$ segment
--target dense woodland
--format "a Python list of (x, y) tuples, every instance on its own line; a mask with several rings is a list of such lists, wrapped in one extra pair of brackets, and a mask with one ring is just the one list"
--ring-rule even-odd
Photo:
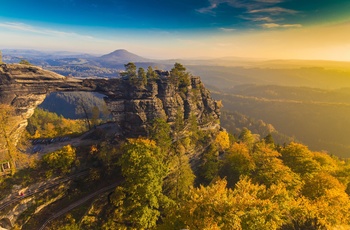
[[(184, 228), (195, 229), (330, 229), (337, 226), (347, 228), (350, 221), (349, 203), (350, 161), (323, 153), (310, 151), (306, 146), (293, 142), (285, 146), (276, 145), (271, 135), (261, 138), (244, 128), (237, 138), (224, 131), (201, 131), (193, 118), (183, 122), (178, 120), (173, 132), (165, 121), (157, 118), (149, 128), (149, 136), (145, 138), (129, 139), (119, 142), (104, 142), (84, 149), (67, 146), (42, 158), (32, 170), (39, 170), (45, 179), (57, 174), (65, 174), (87, 162), (100, 162), (98, 168), (93, 168), (89, 179), (95, 181), (101, 179), (105, 173), (121, 179), (121, 183), (109, 197), (109, 202), (102, 204), (98, 213), (99, 219), (83, 217), (80, 221), (68, 215), (60, 221), (52, 223), (55, 229), (180, 229)], [(6, 188), (7, 180), (2, 185)], [(194, 156), (200, 151), (200, 156)]]
[[(284, 145), (276, 144), (271, 133), (260, 136), (243, 127), (237, 135), (232, 135), (224, 129), (201, 129), (194, 115), (185, 120), (180, 112), (172, 125), (161, 119), (154, 119), (148, 128), (148, 136), (136, 138), (117, 138), (103, 140), (98, 144), (76, 147), (68, 145), (37, 160), (28, 167), (18, 171), (6, 179), (2, 178), (1, 191), (9, 191), (14, 183), (25, 186), (39, 180), (46, 180), (57, 176), (70, 175), (84, 169), (89, 172), (88, 177), (80, 181), (73, 182), (56, 204), (73, 202), (79, 197), (110, 181), (119, 183), (112, 192), (94, 200), (81, 211), (75, 211), (51, 223), (50, 229), (231, 229), (279, 229), (283, 230), (306, 229), (348, 229), (350, 221), (350, 161), (322, 152), (310, 151), (307, 146), (294, 142)], [(72, 121), (43, 110), (37, 110), (29, 123), (28, 130), (31, 135), (39, 137), (52, 137), (82, 131), (83, 121)], [(20, 216), (17, 227), (22, 226), (32, 230), (40, 218), (40, 213), (34, 211), (44, 202), (40, 199), (34, 206)], [(177, 82), (179, 89), (185, 90), (188, 78), (181, 66), (175, 66), (171, 73), (182, 76)], [(144, 84), (142, 69), (139, 77), (135, 77), (137, 84)], [(129, 73), (136, 75), (136, 68), (130, 66)], [(5, 124), (0, 123), (3, 133)], [(62, 187), (53, 192), (59, 193)], [(261, 123), (261, 128), (267, 126)]]

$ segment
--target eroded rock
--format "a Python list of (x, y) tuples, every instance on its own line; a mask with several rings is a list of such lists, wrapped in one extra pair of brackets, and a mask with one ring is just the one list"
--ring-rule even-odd
[(219, 120), (220, 110), (216, 101), (212, 99), (209, 92), (204, 86), (199, 77), (191, 77), (191, 84), (184, 90), (179, 90), (177, 86), (170, 81), (166, 74), (162, 74), (159, 80), (149, 82), (146, 86), (138, 85), (131, 85), (127, 79), (83, 79), (69, 78), (43, 69), (39, 67), (17, 64), (2, 64), (0, 67), (0, 103), (12, 105), (16, 111), (17, 124), (14, 128), (14, 132), (11, 135), (16, 141), (27, 124), (27, 120), (33, 113), (35, 108), (45, 99), (46, 95), (52, 92), (65, 91), (89, 91), (98, 92), (106, 95), (106, 102), (108, 107), (112, 114), (115, 121), (122, 129), (127, 137), (141, 136), (146, 135), (146, 128), (150, 121), (158, 117), (164, 118), (171, 124), (174, 122), (178, 113), (183, 113), (184, 120), (188, 118), (192, 115), (196, 115), (199, 126), (207, 126)]

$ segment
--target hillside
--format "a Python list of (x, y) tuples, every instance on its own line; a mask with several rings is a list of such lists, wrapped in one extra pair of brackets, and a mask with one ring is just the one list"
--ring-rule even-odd
[[(13, 162), (26, 153), (16, 153), (16, 148), (8, 148), (8, 153), (13, 155), (8, 160), (13, 170), (5, 177), (0, 177), (0, 226), (6, 229), (155, 229), (249, 229), (278, 230), (301, 229), (348, 229), (350, 220), (350, 161), (323, 153), (309, 150), (307, 146), (293, 142), (278, 145), (273, 139), (283, 137), (272, 125), (238, 113), (226, 112), (222, 113), (222, 123), (237, 133), (233, 136), (220, 127), (219, 119), (221, 103), (211, 99), (211, 94), (204, 86), (199, 77), (193, 77), (182, 64), (176, 63), (170, 72), (149, 72), (149, 78), (134, 78), (135, 65), (128, 65), (123, 79), (69, 79), (37, 67), (25, 65), (2, 65), (2, 98), (1, 121), (19, 117), (23, 119), (21, 112), (29, 113), (35, 107), (34, 98), (28, 98), (27, 94), (37, 93), (41, 101), (40, 92), (45, 96), (47, 91), (84, 91), (100, 92), (107, 96), (107, 106), (111, 109), (114, 120), (113, 124), (97, 125), (81, 136), (75, 136), (84, 130), (82, 121), (65, 119), (60, 115), (37, 109), (28, 126), (29, 135), (41, 137), (32, 141), (31, 155), (37, 157), (35, 162), (18, 169)], [(269, 88), (250, 86), (237, 88), (238, 98), (252, 98), (262, 101), (300, 102), (299, 94), (285, 93), (285, 87)], [(2, 121), (1, 126), (8, 147), (11, 142), (6, 132), (16, 126)], [(17, 106), (17, 116), (9, 117), (12, 110), (10, 105)], [(331, 104), (336, 102), (320, 97), (320, 103)], [(233, 101), (231, 94), (220, 94), (222, 98)], [(260, 98), (264, 93), (273, 91), (270, 98)], [(61, 97), (68, 101), (73, 98), (66, 95)], [(14, 91), (10, 89), (16, 89), (16, 97), (10, 97)], [(247, 127), (262, 134), (252, 133)], [(68, 138), (59, 135), (74, 135)], [(77, 99), (85, 94), (79, 93)]]
[(231, 111), (236, 111), (256, 119), (261, 119), (268, 123), (271, 123), (279, 131), (289, 136), (294, 137), (303, 143), (308, 145), (311, 149), (319, 151), (323, 150), (342, 157), (349, 157), (350, 149), (347, 138), (349, 135), (350, 125), (348, 117), (350, 116), (350, 95), (347, 91), (341, 90), (327, 90), (311, 88), (272, 86), (255, 86), (249, 85), (237, 87), (229, 93), (225, 93), (217, 92), (213, 94), (215, 98), (222, 99), (226, 110)]
[[(206, 86), (216, 92), (216, 99), (224, 101), (225, 110), (231, 113), (238, 113), (256, 120), (261, 120), (274, 126), (277, 130), (285, 135), (301, 141), (315, 150), (324, 150), (340, 156), (347, 156), (349, 147), (346, 141), (348, 126), (348, 111), (346, 106), (349, 101), (346, 95), (350, 86), (350, 70), (349, 63), (345, 62), (306, 60), (268, 60), (248, 59), (233, 57), (202, 60), (175, 60), (187, 65), (188, 70), (194, 75), (200, 76)], [(34, 51), (24, 53), (32, 63), (37, 63), (66, 76), (70, 75), (84, 77), (90, 76), (109, 77), (117, 77), (120, 71), (124, 70), (124, 64), (130, 61), (147, 61), (135, 63), (139, 67), (156, 66), (160, 69), (171, 69), (171, 60), (150, 60), (124, 50), (117, 50), (114, 52), (98, 57), (71, 56), (65, 57), (61, 56), (55, 59), (50, 56), (48, 60), (45, 55)], [(110, 58), (111, 62), (103, 66), (103, 62), (98, 61), (101, 57)], [(8, 60), (9, 54), (5, 54), (5, 59)], [(126, 62), (117, 64), (121, 59)]]
[(113, 64), (111, 63), (118, 64), (124, 64), (130, 62), (150, 62), (150, 59), (144, 58), (142, 57), (127, 51), (127, 50), (122, 49), (118, 49), (108, 54), (106, 54), (96, 59), (95, 60), (103, 64), (107, 63), (108, 64)]

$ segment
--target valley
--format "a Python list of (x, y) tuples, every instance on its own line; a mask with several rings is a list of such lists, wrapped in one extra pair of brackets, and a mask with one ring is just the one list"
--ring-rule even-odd
[[(178, 60), (186, 64), (190, 72), (201, 77), (206, 86), (210, 89), (217, 100), (223, 100), (224, 110), (231, 113), (237, 112), (255, 120), (261, 120), (274, 126), (277, 131), (289, 138), (283, 138), (277, 143), (282, 144), (291, 140), (296, 140), (300, 141), (314, 150), (325, 151), (338, 156), (348, 157), (350, 148), (347, 142), (348, 130), (350, 130), (350, 125), (348, 121), (350, 97), (348, 90), (350, 86), (350, 64), (346, 62), (325, 61), (277, 60), (272, 61), (234, 58), (223, 58), (225, 59), (197, 60)], [(162, 69), (167, 69), (171, 67), (172, 60), (158, 60), (144, 58), (124, 50), (118, 50), (109, 54), (98, 57), (81, 54), (76, 54), (72, 56), (61, 56), (56, 54), (46, 55), (39, 53), (30, 54), (17, 52), (16, 55), (8, 55), (4, 52), (6, 60), (16, 61), (23, 57), (36, 64), (42, 65), (61, 74), (83, 77), (99, 76), (104, 77), (117, 77), (124, 68), (125, 62), (134, 61), (138, 67), (145, 67), (149, 65)], [(60, 114), (65, 108), (53, 109), (54, 102), (48, 99), (41, 107)], [(69, 111), (75, 110), (74, 105)], [(73, 113), (69, 117), (76, 117)]]
[[(346, 140), (350, 105), (350, 95), (347, 90), (346, 72), (340, 71), (334, 78), (345, 80), (344, 87), (340, 87), (340, 82), (326, 86), (328, 79), (322, 76), (330, 71), (322, 69), (306, 70), (311, 75), (300, 75), (304, 70), (283, 70), (266, 69), (265, 73), (257, 68), (189, 65), (190, 72), (179, 62), (169, 71), (147, 69), (147, 75), (143, 68), (147, 63), (126, 64), (123, 70), (114, 69), (118, 75), (113, 77), (84, 76), (85, 71), (79, 71), (82, 77), (66, 77), (29, 64), (2, 64), (2, 97), (4, 117), (15, 124), (28, 122), (25, 134), (31, 141), (28, 145), (27, 151), (15, 156), (18, 162), (28, 157), (35, 158), (30, 165), (30, 159), (9, 176), (2, 178), (2, 193), (0, 226), (6, 229), (14, 227), (25, 229), (59, 229), (63, 226), (69, 229), (94, 229), (143, 228), (147, 226), (163, 229), (183, 228), (189, 225), (202, 227), (224, 225), (234, 229), (255, 225), (268, 229), (317, 228), (347, 228), (349, 201), (350, 182), (348, 154), (349, 148)], [(23, 140), (18, 136), (23, 130), (7, 124), (16, 135), (7, 139), (8, 128), (3, 129), (5, 140), (16, 140), (15, 148), (23, 150)], [(202, 209), (210, 210), (210, 218), (203, 222)], [(295, 214), (295, 210), (315, 213), (311, 217)], [(320, 76), (319, 86), (312, 88), (310, 82)], [(5, 145), (9, 154), (15, 151), (9, 144)], [(279, 81), (278, 74), (291, 73)], [(225, 200), (230, 200), (230, 204), (222, 211)], [(322, 188), (317, 194), (313, 189), (316, 185)], [(262, 223), (256, 217), (257, 213), (266, 222)], [(196, 76), (201, 70), (204, 80)], [(195, 206), (196, 213), (187, 211)], [(112, 53), (114, 57), (126, 51)], [(159, 66), (168, 66), (164, 60)], [(329, 212), (330, 205), (336, 212)], [(225, 217), (228, 213), (236, 218)]]

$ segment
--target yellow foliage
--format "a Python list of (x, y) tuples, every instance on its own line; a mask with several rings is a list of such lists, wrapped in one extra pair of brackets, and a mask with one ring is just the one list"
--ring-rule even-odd
[(225, 131), (220, 131), (216, 137), (215, 140), (215, 144), (220, 148), (218, 149), (224, 150), (228, 149), (230, 145), (230, 142), (228, 133)]
[(151, 148), (155, 148), (156, 146), (156, 142), (152, 140), (140, 137), (138, 138), (129, 138), (127, 139), (130, 144), (137, 144), (135, 145), (139, 144), (144, 145)]
[(90, 148), (90, 154), (94, 154), (94, 153), (98, 152), (98, 150), (97, 145), (92, 145)]

